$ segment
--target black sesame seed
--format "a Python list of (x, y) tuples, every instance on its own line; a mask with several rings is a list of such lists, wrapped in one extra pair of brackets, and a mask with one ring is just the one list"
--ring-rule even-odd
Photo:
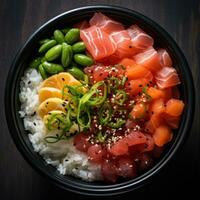
[(65, 81), (64, 77), (63, 79), (62, 77), (62, 81)]
[(28, 84), (32, 83), (30, 82), (32, 81), (28, 81)]
[(132, 48), (131, 44), (129, 47), (130, 48)]
[(36, 126), (36, 124), (37, 123), (33, 122), (34, 126)]

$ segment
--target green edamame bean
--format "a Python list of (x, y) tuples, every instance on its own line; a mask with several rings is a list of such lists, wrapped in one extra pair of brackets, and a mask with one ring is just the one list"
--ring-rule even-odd
[(59, 30), (55, 30), (54, 33), (54, 37), (57, 42), (61, 44), (65, 41), (65, 39), (63, 33)]
[(46, 72), (42, 64), (40, 64), (38, 69), (43, 79), (46, 79), (48, 77)]
[(93, 64), (93, 61), (91, 57), (90, 59), (90, 57), (83, 54), (75, 54), (74, 57), (75, 62), (83, 66), (89, 66)]
[(54, 46), (55, 46), (57, 42), (55, 40), (51, 40), (47, 42), (42, 45), (41, 46), (39, 49), (39, 53), (44, 53)]
[(42, 45), (43, 44), (50, 41), (50, 39), (42, 39), (44, 40), (40, 40), (39, 43), (40, 44)]
[(71, 63), (73, 54), (71, 45), (69, 45), (65, 43), (62, 44), (62, 49), (61, 62), (64, 67), (70, 66), (68, 65)]
[(55, 60), (57, 58), (61, 55), (62, 47), (63, 46), (59, 44), (55, 46), (48, 50), (45, 55), (46, 60), (49, 61)]
[(72, 67), (72, 68), (68, 70), (69, 73), (77, 79), (80, 80), (84, 80), (84, 75), (85, 75), (83, 71), (76, 67)]
[(73, 52), (76, 53), (80, 53), (85, 51), (86, 47), (84, 43), (85, 42), (79, 42), (75, 43), (72, 47)]
[(43, 58), (40, 57), (38, 57), (33, 60), (31, 62), (29, 66), (32, 68), (38, 69), (38, 67), (41, 63), (41, 59)]
[(63, 28), (65, 29), (61, 29), (62, 33), (65, 34), (72, 28)]
[(76, 28), (73, 28), (69, 30), (65, 36), (65, 41), (69, 44), (73, 44), (79, 40), (80, 36), (80, 30)]
[(53, 63), (50, 63), (46, 61), (42, 63), (43, 68), (50, 74), (52, 75), (55, 74), (59, 73), (64, 71), (64, 69), (61, 65)]

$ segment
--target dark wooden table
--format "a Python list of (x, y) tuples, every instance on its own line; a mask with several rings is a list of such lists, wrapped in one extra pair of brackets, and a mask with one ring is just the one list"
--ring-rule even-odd
[[(86, 1), (76, 0), (61, 0), (57, 1), (49, 0), (29, 0), (0, 0), (0, 93), (0, 130), (1, 134), (0, 139), (0, 193), (1, 199), (30, 199), (45, 199), (49, 197), (55, 197), (57, 199), (63, 196), (69, 200), (78, 196), (64, 191), (51, 184), (35, 172), (24, 160), (16, 148), (9, 134), (5, 119), (3, 97), (4, 99), (4, 89), (7, 75), (11, 62), (17, 51), (30, 35), (34, 31), (45, 22), (56, 15), (73, 8), (87, 5), (106, 4), (123, 6), (141, 12), (157, 22), (169, 32), (177, 42), (183, 51), (188, 60), (192, 72), (197, 93), (196, 96), (196, 112), (190, 135), (182, 151), (177, 155), (175, 159), (153, 184), (147, 186), (137, 192), (131, 192), (132, 198), (140, 196), (144, 198), (153, 197), (171, 197), (175, 193), (179, 195), (181, 193), (192, 196), (197, 193), (195, 181), (200, 177), (200, 102), (199, 94), (200, 84), (200, 1), (196, 0), (174, 1), (166, 0), (139, 0), (141, 1), (133, 0), (101, 0), (90, 0)], [(126, 195), (116, 197), (116, 199), (127, 199)], [(85, 198), (79, 195), (79, 198)]]

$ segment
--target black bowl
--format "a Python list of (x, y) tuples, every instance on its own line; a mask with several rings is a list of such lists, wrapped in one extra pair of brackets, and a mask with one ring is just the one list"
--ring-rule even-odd
[[(111, 195), (126, 192), (138, 188), (151, 180), (153, 176), (159, 172), (172, 158), (183, 143), (187, 135), (193, 119), (194, 103), (194, 90), (192, 77), (186, 60), (180, 49), (175, 42), (164, 29), (150, 19), (137, 12), (124, 8), (109, 6), (89, 6), (68, 11), (54, 18), (43, 25), (34, 33), (31, 36), (20, 50), (14, 60), (7, 79), (5, 98), (5, 110), (9, 129), (12, 137), (18, 149), (29, 163), (39, 172), (61, 188), (75, 192), (91, 195)], [(39, 40), (52, 33), (53, 30), (57, 28), (61, 28), (69, 24), (74, 24), (84, 19), (88, 19), (97, 11), (102, 12), (128, 25), (136, 23), (155, 39), (155, 45), (158, 47), (162, 47), (167, 49), (173, 60), (174, 65), (179, 73), (182, 84), (180, 86), (181, 96), (186, 106), (181, 121), (179, 129), (175, 132), (173, 141), (171, 143), (164, 154), (154, 167), (153, 167), (147, 172), (132, 180), (110, 185), (98, 182), (90, 183), (85, 182), (70, 176), (63, 176), (58, 173), (55, 168), (45, 162), (41, 156), (34, 151), (30, 142), (24, 129), (23, 122), (18, 113), (20, 109), (19, 95), (19, 86), (20, 80), (30, 60), (36, 51), (38, 40)]]

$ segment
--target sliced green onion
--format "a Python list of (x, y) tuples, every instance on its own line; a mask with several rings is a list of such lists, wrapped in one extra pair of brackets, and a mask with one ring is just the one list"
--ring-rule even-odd
[(73, 135), (68, 135), (67, 137), (66, 133), (63, 132), (62, 134), (54, 136), (47, 136), (44, 138), (45, 142), (50, 143), (56, 143), (60, 141), (61, 140), (67, 140), (71, 138), (72, 136)]
[(107, 137), (107, 135), (105, 134), (103, 135), (101, 131), (97, 134), (97, 139), (100, 143), (104, 143)]
[(102, 81), (101, 81), (99, 82), (98, 82), (94, 85), (93, 85), (89, 91), (80, 99), (80, 103), (82, 104), (86, 104), (94, 94), (97, 94), (97, 89), (101, 86), (106, 84)]
[(54, 126), (57, 122), (58, 124), (57, 116), (56, 118), (57, 114), (51, 114), (49, 118), (46, 120), (48, 121), (47, 124), (47, 128), (48, 130), (52, 130), (53, 128), (53, 124)]
[(89, 108), (86, 106), (82, 104), (81, 106), (80, 102), (78, 107), (77, 114), (77, 121), (81, 128), (82, 127), (84, 129), (90, 128), (91, 120), (90, 111), (89, 113)]
[(48, 114), (47, 123), (47, 128), (48, 130), (61, 129), (64, 131), (68, 131), (71, 128), (72, 124), (70, 117), (70, 111), (71, 113), (70, 108), (67, 113), (67, 115), (63, 113), (52, 113)]
[(121, 81), (121, 85), (124, 86), (128, 78), (125, 76), (123, 76)]
[(103, 105), (100, 110), (99, 115), (100, 124), (104, 125), (108, 124), (113, 111), (110, 105), (106, 103), (106, 104)]
[(114, 90), (119, 87), (120, 83), (118, 78), (114, 77), (111, 77), (107, 79), (109, 88), (109, 93), (111, 89)]
[(71, 114), (71, 110), (70, 106), (67, 106), (68, 110), (66, 118), (65, 117), (64, 121), (61, 121), (65, 124), (65, 128), (64, 126), (63, 131), (66, 131), (64, 132), (69, 131), (70, 127), (71, 129), (72, 123), (72, 122), (70, 118)]
[(88, 99), (88, 104), (91, 106), (99, 106), (104, 103), (107, 97), (107, 87), (105, 83), (104, 84), (103, 96), (102, 96), (98, 94), (97, 95), (96, 97), (92, 99), (92, 97), (89, 101)]
[(70, 110), (70, 116), (72, 117), (76, 117), (77, 115), (78, 106), (79, 98), (75, 96), (72, 96), (69, 101), (68, 105)]
[(109, 121), (108, 126), (115, 129), (118, 128), (122, 127), (122, 124), (123, 126), (126, 122), (126, 120), (124, 120), (120, 118), (119, 119), (118, 118), (116, 122), (110, 122)]
[(115, 101), (115, 103), (121, 106), (122, 106), (125, 101), (126, 101), (127, 97), (127, 95), (125, 91), (121, 90), (116, 90)]
[(84, 87), (81, 85), (75, 86), (65, 85), (62, 90), (62, 94), (63, 98), (66, 94), (67, 97), (68, 93), (68, 92), (65, 93), (65, 89), (69, 89), (67, 91), (68, 91), (72, 94), (71, 95), (79, 97), (82, 97), (83, 95), (84, 94), (80, 91), (80, 87)]

